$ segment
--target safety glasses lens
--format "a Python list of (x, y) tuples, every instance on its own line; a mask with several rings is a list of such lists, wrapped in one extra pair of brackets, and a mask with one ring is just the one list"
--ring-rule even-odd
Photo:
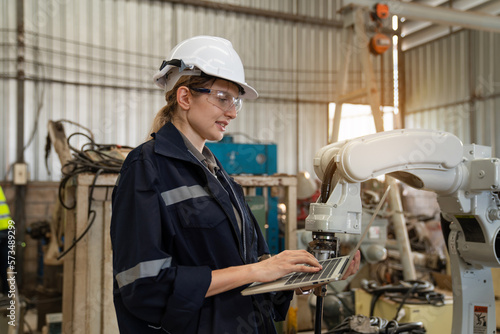
[(231, 110), (234, 107), (237, 112), (241, 110), (242, 104), (242, 102), (240, 98), (236, 98), (229, 94), (229, 93), (222, 91), (217, 91), (215, 95), (210, 95), (211, 98), (213, 96), (214, 101), (222, 110), (227, 111)]
[(242, 105), (243, 104), (241, 99), (240, 98), (236, 98), (234, 104), (236, 111), (237, 112), (241, 111)]

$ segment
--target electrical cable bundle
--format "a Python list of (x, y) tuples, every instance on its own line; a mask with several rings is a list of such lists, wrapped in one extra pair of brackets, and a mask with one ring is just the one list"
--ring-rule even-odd
[(379, 286), (376, 282), (364, 280), (361, 283), (361, 288), (367, 292), (373, 295), (372, 301), (370, 307), (370, 316), (372, 316), (377, 300), (383, 295), (387, 298), (399, 303), (399, 307), (393, 319), (397, 318), (399, 312), (405, 303), (408, 304), (428, 304), (436, 306), (444, 306), (444, 295), (434, 291), (434, 285), (425, 281), (400, 281), (398, 285), (389, 285)]
[[(64, 176), (60, 188), (59, 194), (61, 195), (61, 190), (72, 177), (82, 173), (96, 173), (100, 171), (100, 173), (117, 173), (120, 171), (124, 158), (110, 153), (117, 148), (132, 148), (115, 145), (94, 143), (93, 137), (80, 132), (77, 132), (70, 135), (67, 140), (69, 147), (73, 153), (73, 159), (70, 160), (61, 168)], [(71, 138), (78, 135), (83, 136), (89, 140), (89, 142), (84, 144), (80, 150), (73, 147), (70, 143)], [(76, 206), (69, 207), (65, 204), (61, 197), (59, 197), (64, 208), (69, 210), (74, 208)]]
[(405, 304), (429, 304), (435, 306), (444, 306), (444, 295), (434, 291), (434, 285), (425, 281), (400, 281), (400, 285), (394, 285), (378, 286), (377, 282), (364, 280), (361, 283), (362, 289), (373, 295), (370, 307), (370, 316), (373, 316), (375, 305), (378, 300), (382, 295), (400, 304), (394, 318), (396, 320), (400, 311)]
[[(84, 237), (91, 227), (95, 219), (96, 212), (90, 208), (93, 198), (93, 193), (98, 177), (104, 173), (119, 173), (124, 160), (122, 155), (113, 153), (122, 148), (127, 149), (132, 149), (132, 147), (106, 144), (99, 144), (94, 141), (93, 137), (80, 132), (76, 132), (69, 136), (67, 140), (69, 148), (72, 152), (73, 158), (63, 165), (61, 169), (64, 176), (59, 186), (58, 196), (61, 206), (70, 211), (76, 207), (76, 203), (70, 206), (66, 205), (63, 198), (65, 189), (67, 182), (79, 174), (86, 173), (91, 173), (95, 174), (89, 193), (88, 202), (88, 223), (86, 228), (78, 237), (74, 239), (72, 244), (62, 253), (58, 256), (58, 260), (68, 253)], [(81, 149), (77, 149), (70, 144), (70, 139), (75, 136), (82, 136), (90, 141), (85, 143)]]

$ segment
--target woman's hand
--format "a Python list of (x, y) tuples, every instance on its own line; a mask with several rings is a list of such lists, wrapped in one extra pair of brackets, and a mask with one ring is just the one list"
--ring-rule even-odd
[[(286, 250), (277, 255), (257, 263), (246, 265), (225, 268), (212, 271), (212, 281), (206, 295), (207, 297), (230, 290), (237, 287), (254, 282), (269, 282), (278, 279), (287, 274), (294, 272), (317, 272), (322, 269), (321, 265), (313, 255), (305, 250)], [(359, 269), (360, 256), (359, 250), (343, 278), (344, 279), (353, 274)], [(306, 290), (306, 287), (301, 290)]]
[[(267, 282), (275, 280), (287, 274), (294, 272), (317, 272), (322, 269), (322, 267), (314, 256), (305, 250), (286, 250), (277, 255), (253, 265), (255, 270), (254, 274), (257, 282)], [(345, 279), (354, 274), (359, 270), (360, 262), (360, 251), (358, 250), (345, 273), (342, 279)]]
[(294, 272), (317, 272), (322, 269), (322, 267), (314, 256), (305, 250), (286, 250), (278, 254), (260, 262), (253, 264), (253, 274), (256, 282), (269, 282), (277, 279), (287, 274)]
[(359, 250), (358, 250), (355, 255), (353, 259), (350, 264), (349, 268), (346, 271), (342, 279), (343, 280), (347, 279), (350, 276), (356, 274), (359, 269), (360, 265), (360, 261), (361, 255)]
[[(360, 263), (360, 251), (358, 250), (355, 255), (344, 275), (341, 280), (346, 280), (349, 276), (356, 274), (359, 269)], [(298, 295), (302, 295), (311, 293), (311, 290), (322, 285), (326, 284), (328, 283), (322, 283), (324, 284), (319, 284), (305, 287), (301, 288), (295, 289), (296, 294)]]
[(219, 269), (212, 271), (212, 280), (209, 288), (207, 291), (206, 298), (232, 289), (243, 285), (255, 282), (268, 282), (278, 279), (287, 274), (294, 272), (318, 272), (322, 267), (313, 255), (304, 250), (286, 250), (277, 255), (256, 263)]

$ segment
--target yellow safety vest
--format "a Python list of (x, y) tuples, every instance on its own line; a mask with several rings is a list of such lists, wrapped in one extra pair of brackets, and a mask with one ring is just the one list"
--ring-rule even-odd
[(8, 228), (9, 224), (10, 219), (11, 221), (10, 211), (6, 201), (5, 195), (1, 186), (0, 187), (0, 230), (4, 230)]

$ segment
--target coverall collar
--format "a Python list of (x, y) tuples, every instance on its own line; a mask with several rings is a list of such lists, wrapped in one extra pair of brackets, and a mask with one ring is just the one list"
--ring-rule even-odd
[(165, 156), (179, 159), (186, 160), (186, 152), (187, 148), (180, 132), (171, 122), (166, 123), (157, 133), (153, 133), (152, 135), (155, 139), (154, 152)]

